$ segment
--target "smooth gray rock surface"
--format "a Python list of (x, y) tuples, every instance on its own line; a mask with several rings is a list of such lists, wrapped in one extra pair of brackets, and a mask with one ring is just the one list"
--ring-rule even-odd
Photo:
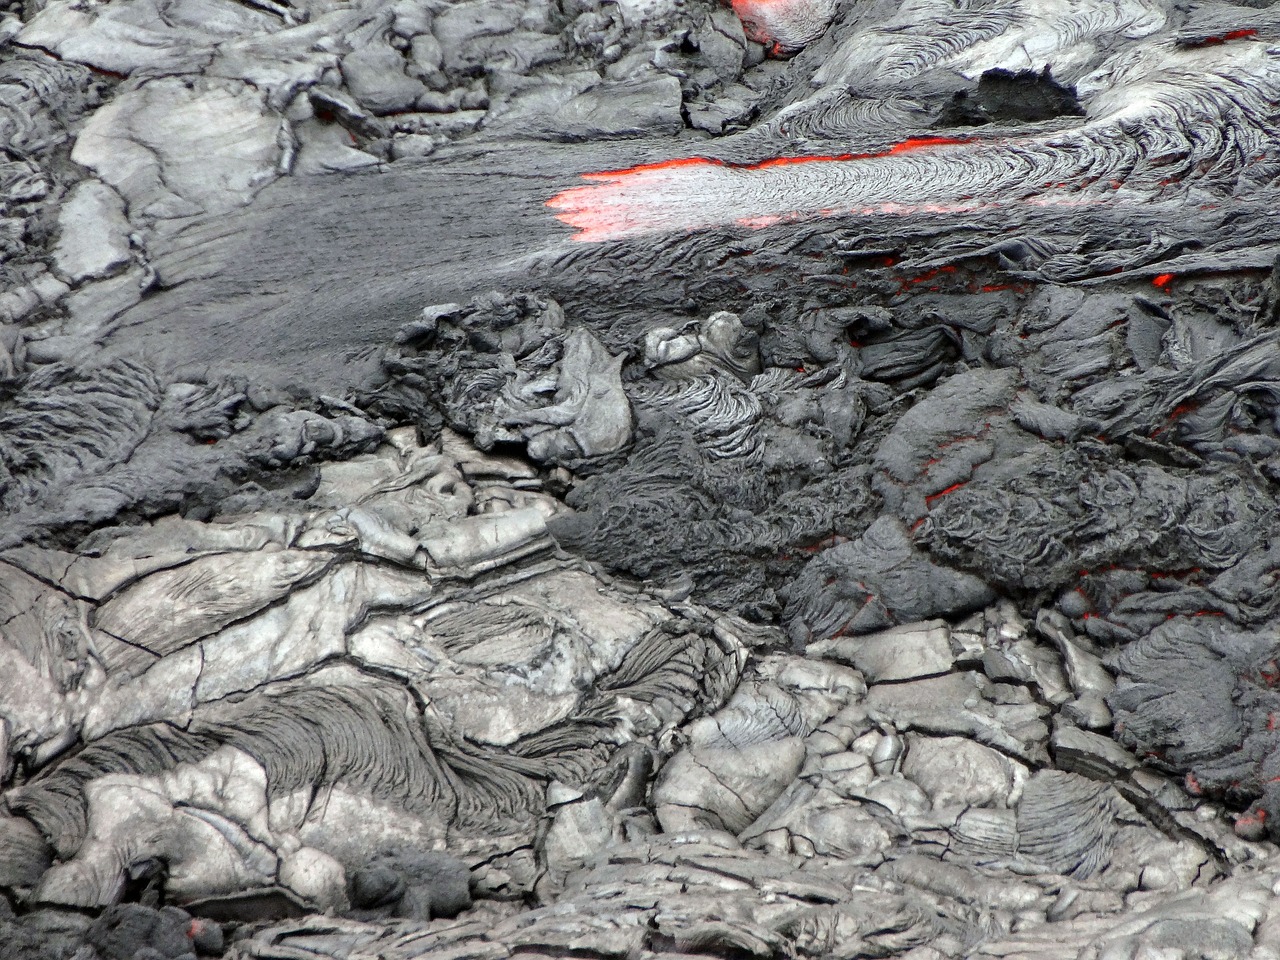
[(59, 211), (59, 240), (52, 252), (55, 270), (71, 283), (77, 283), (89, 278), (101, 277), (130, 261), (129, 226), (123, 201), (113, 190), (99, 181), (87, 180), (77, 185)]

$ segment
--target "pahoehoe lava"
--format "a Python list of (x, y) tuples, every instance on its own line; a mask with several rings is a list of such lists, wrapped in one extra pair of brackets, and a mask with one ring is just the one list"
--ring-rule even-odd
[(21, 0), (0, 11), (0, 904), (0, 960), (483, 958), (946, 958), (1275, 960), (1280, 951), (1280, 201), (1280, 13), (1261, 2), (1084, 0)]
[[(1111, 230), (1109, 220), (1147, 226), (1169, 246), (1231, 248), (1237, 206), (1260, 210), (1276, 203), (1277, 133), (1272, 119), (1280, 72), (1256, 30), (1222, 43), (1152, 46), (1108, 64), (1078, 124), (1037, 135), (956, 134), (915, 138), (862, 154), (768, 156), (747, 163), (710, 156), (654, 160), (610, 170), (615, 158), (652, 156), (669, 144), (633, 144), (620, 148), (538, 146), (438, 161), (415, 169), (274, 184), (246, 211), (165, 229), (154, 263), (160, 290), (125, 314), (111, 340), (129, 350), (141, 339), (171, 359), (250, 361), (277, 347), (284, 367), (326, 368), (337, 351), (384, 338), (425, 303), (457, 299), (482, 286), (509, 286), (524, 272), (556, 273), (565, 237), (541, 207), (576, 229), (573, 240), (597, 242), (655, 235), (659, 244), (707, 228), (757, 228), (822, 218), (839, 218), (842, 229), (877, 234), (890, 244), (902, 230), (866, 218), (946, 219), (933, 229), (945, 234), (958, 220), (986, 230), (991, 245), (1022, 225), (1065, 237)], [(626, 247), (600, 256), (609, 265), (577, 276), (577, 285), (629, 288), (638, 302), (666, 278), (633, 277)], [(1244, 244), (1254, 255), (1223, 259), (1229, 267), (1266, 266), (1277, 238), (1262, 225)], [(1099, 265), (1082, 273), (1107, 274), (1122, 257), (1105, 235), (1091, 255)], [(1192, 207), (1211, 217), (1169, 216)], [(574, 180), (573, 170), (589, 184), (558, 189)], [(1214, 266), (1209, 254), (1196, 267)]]

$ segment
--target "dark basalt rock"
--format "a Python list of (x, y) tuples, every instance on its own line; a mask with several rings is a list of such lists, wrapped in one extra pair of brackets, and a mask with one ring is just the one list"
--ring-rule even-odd
[(942, 112), (938, 121), (940, 126), (978, 126), (988, 123), (1032, 123), (1065, 116), (1082, 116), (1084, 112), (1072, 87), (1056, 82), (1047, 66), (1039, 73), (1030, 70), (1014, 71), (999, 68), (983, 71), (975, 91), (959, 91)]
[[(156, 910), (137, 904), (125, 904), (107, 908), (88, 929), (86, 939), (105, 960), (132, 960), (144, 951), (171, 960), (193, 955), (196, 947), (195, 934), (205, 926), (195, 920), (186, 912), (172, 907)], [(217, 938), (210, 934), (201, 939), (211, 947)]]
[(442, 917), (451, 918), (470, 907), (473, 901), (469, 889), (470, 872), (466, 864), (445, 853), (423, 853), (414, 855), (391, 856), (372, 860), (369, 865), (355, 871), (349, 881), (349, 894), (354, 916), (394, 916), (425, 920)]

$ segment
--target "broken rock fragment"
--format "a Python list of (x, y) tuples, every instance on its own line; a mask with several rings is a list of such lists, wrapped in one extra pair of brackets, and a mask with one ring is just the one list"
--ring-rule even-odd
[[(499, 442), (524, 442), (534, 460), (562, 464), (604, 456), (625, 447), (631, 436), (632, 413), (620, 376), (622, 357), (612, 355), (594, 335), (582, 327), (567, 327), (564, 314), (557, 303), (523, 295), (512, 297), (493, 293), (466, 306), (451, 304), (427, 308), (422, 321), (405, 327), (400, 338), (406, 348), (387, 364), (395, 375), (415, 374), (441, 386), (431, 402), (440, 404), (451, 425), (473, 433), (482, 449)], [(480, 344), (478, 356), (467, 349)]]
[(680, 116), (681, 92), (678, 80), (671, 76), (658, 75), (640, 80), (602, 83), (587, 90), (558, 108), (545, 122), (548, 128), (561, 136), (588, 140), (673, 134), (683, 126)]
[(55, 270), (72, 283), (107, 275), (130, 260), (130, 248), (128, 239), (129, 227), (121, 198), (110, 188), (95, 179), (77, 184), (59, 212), (60, 239), (53, 252)]
[(426, 90), (422, 83), (405, 75), (405, 57), (391, 46), (375, 40), (343, 57), (341, 68), (346, 85), (356, 100), (378, 115), (411, 109)]
[(808, 732), (796, 707), (785, 691), (767, 685), (751, 691), (740, 690), (719, 715), (696, 722), (690, 729), (691, 745), (670, 761), (653, 789), (657, 816), (666, 831), (709, 829), (740, 833), (781, 794), (799, 771), (805, 754), (800, 735)]
[(124, 198), (134, 219), (185, 216), (200, 213), (223, 213), (249, 201), (256, 191), (278, 176), (280, 119), (268, 114), (261, 95), (246, 84), (224, 81), (198, 81), (188, 84), (177, 78), (157, 78), (124, 93), (93, 115), (77, 138), (71, 158), (92, 170)]
[(842, 637), (810, 644), (805, 654), (846, 662), (858, 669), (871, 683), (918, 678), (948, 672), (954, 663), (949, 629), (945, 621), (935, 620), (912, 624), (907, 624), (876, 633), (856, 637)]

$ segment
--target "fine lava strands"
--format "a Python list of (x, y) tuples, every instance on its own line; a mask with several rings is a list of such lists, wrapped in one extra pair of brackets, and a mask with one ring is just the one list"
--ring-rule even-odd
[[(909, 213), (917, 210), (974, 209), (975, 201), (954, 201), (945, 208), (940, 200), (904, 202), (897, 182), (904, 169), (888, 161), (926, 149), (936, 159), (938, 150), (959, 147), (965, 140), (933, 138), (905, 141), (880, 154), (778, 158), (742, 167), (707, 158), (685, 158), (619, 170), (582, 175), (593, 185), (568, 189), (547, 201), (559, 220), (577, 228), (576, 240), (597, 241), (645, 233), (706, 228), (734, 223), (757, 228), (800, 217), (863, 213)], [(927, 159), (918, 172), (926, 173)]]
[(1020, 202), (1048, 206), (1086, 206), (1113, 200), (1195, 200), (1202, 203), (1243, 196), (1256, 199), (1260, 190), (1269, 189), (1276, 132), (1267, 106), (1277, 96), (1278, 63), (1262, 44), (1233, 44), (1115, 59), (1090, 85), (1098, 91), (1089, 103), (1093, 117), (1076, 129), (997, 139), (932, 137), (907, 140), (879, 153), (777, 158), (746, 166), (713, 159), (686, 158), (582, 176), (589, 184), (565, 190), (546, 202), (560, 220), (577, 229), (574, 240), (591, 241), (737, 225), (758, 229), (784, 221), (830, 216), (966, 212)]

